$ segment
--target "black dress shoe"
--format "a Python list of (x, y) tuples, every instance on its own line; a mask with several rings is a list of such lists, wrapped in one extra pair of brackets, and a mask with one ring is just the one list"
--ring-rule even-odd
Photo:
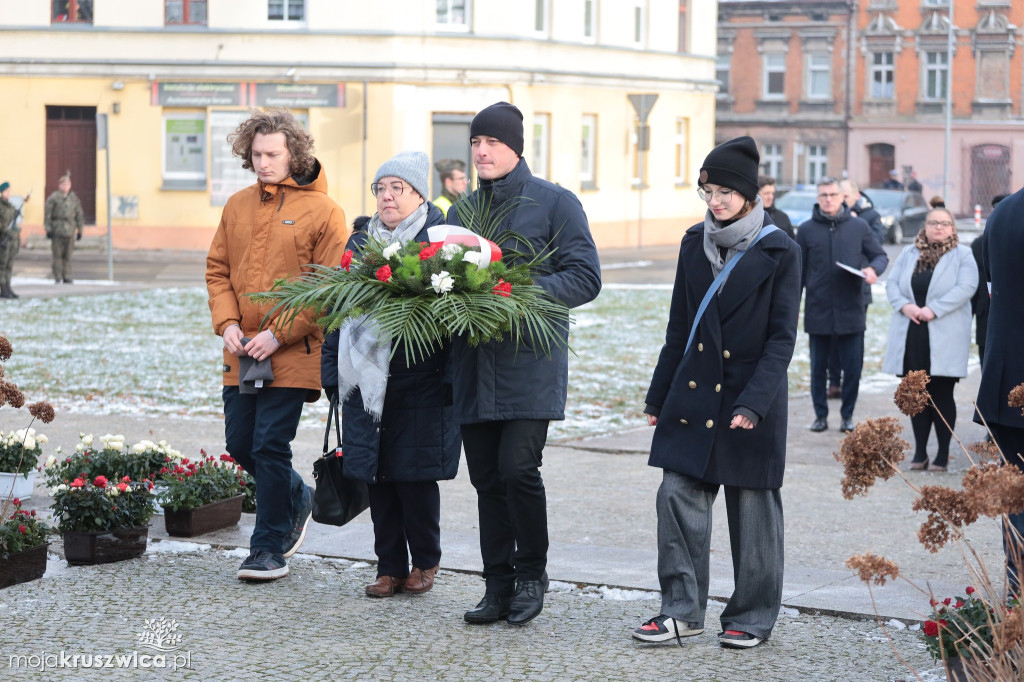
[(508, 616), (511, 596), (502, 595), (486, 592), (483, 598), (474, 609), (467, 611), (464, 615), (465, 622), (472, 624), (487, 624), (496, 622), (504, 619)]
[(522, 625), (528, 623), (541, 613), (543, 607), (544, 597), (549, 581), (545, 572), (539, 580), (519, 580), (509, 608), (507, 622), (512, 625)]
[(827, 422), (827, 418), (823, 417), (819, 417), (821, 418), (816, 418), (814, 422), (810, 425), (809, 429), (813, 432), (821, 432), (827, 430), (828, 427)]
[(853, 432), (854, 428), (854, 423), (852, 418), (842, 418), (841, 423), (840, 430), (845, 433)]

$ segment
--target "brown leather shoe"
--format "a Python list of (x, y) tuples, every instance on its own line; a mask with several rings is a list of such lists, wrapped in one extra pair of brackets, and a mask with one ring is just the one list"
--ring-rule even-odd
[(366, 596), (377, 597), (390, 597), (399, 592), (404, 590), (406, 582), (406, 578), (399, 578), (391, 576), (379, 576), (373, 583), (366, 585), (365, 590)]
[(434, 578), (439, 568), (439, 565), (429, 569), (422, 570), (414, 566), (411, 571), (405, 585), (405, 590), (410, 593), (417, 594), (423, 593), (429, 591), (432, 587), (434, 582)]

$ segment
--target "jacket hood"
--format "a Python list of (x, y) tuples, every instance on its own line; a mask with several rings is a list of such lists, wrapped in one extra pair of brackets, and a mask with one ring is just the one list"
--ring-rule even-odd
[(306, 176), (292, 175), (280, 183), (269, 184), (265, 184), (262, 180), (258, 180), (261, 192), (276, 193), (278, 187), (293, 187), (301, 190), (316, 191), (326, 194), (328, 188), (326, 174), (319, 160), (314, 159), (315, 163), (313, 168), (310, 174)]

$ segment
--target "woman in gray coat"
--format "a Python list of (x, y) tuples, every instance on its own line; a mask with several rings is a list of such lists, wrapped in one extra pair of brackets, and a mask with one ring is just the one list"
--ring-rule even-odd
[(904, 376), (910, 371), (925, 370), (931, 378), (927, 389), (935, 403), (911, 419), (915, 441), (915, 452), (910, 469), (923, 470), (928, 468), (927, 444), (933, 424), (938, 442), (938, 452), (930, 467), (936, 471), (946, 471), (952, 428), (955, 424), (956, 408), (953, 392), (955, 383), (966, 375), (971, 339), (971, 299), (977, 286), (978, 271), (971, 249), (960, 245), (953, 216), (944, 208), (934, 208), (927, 215), (925, 225), (917, 235), (913, 245), (907, 246), (896, 260), (887, 282), (887, 296), (894, 309), (882, 371)]

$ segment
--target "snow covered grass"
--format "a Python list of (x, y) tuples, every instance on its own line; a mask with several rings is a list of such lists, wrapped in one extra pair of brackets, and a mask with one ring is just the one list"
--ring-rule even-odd
[[(179, 415), (203, 419), (221, 419), (221, 340), (212, 333), (205, 289), (196, 287), (5, 302), (0, 332), (11, 340), (16, 352), (7, 364), (8, 373), (32, 399), (50, 399), (61, 411), (106, 415)], [(663, 341), (671, 294), (670, 285), (608, 285), (596, 301), (575, 310), (566, 421), (552, 424), (552, 439), (570, 439), (641, 426), (644, 396)], [(882, 287), (875, 286), (875, 304), (870, 307), (862, 391), (891, 390), (897, 379), (879, 375), (890, 315)], [(809, 367), (807, 339), (801, 328), (789, 377), (791, 395), (807, 392)], [(322, 400), (305, 408), (304, 421), (321, 422), (326, 416), (326, 401)]]

